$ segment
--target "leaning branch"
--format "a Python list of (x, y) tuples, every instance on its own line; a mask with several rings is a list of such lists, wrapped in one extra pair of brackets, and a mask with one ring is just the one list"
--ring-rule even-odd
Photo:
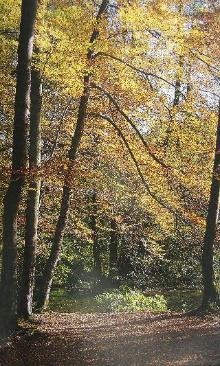
[(136, 126), (133, 122), (127, 115), (120, 107), (114, 97), (108, 92), (100, 86), (94, 83), (91, 83), (91, 87), (92, 87), (102, 92), (112, 103), (115, 107), (117, 111), (121, 114), (133, 129), (136, 133), (139, 138), (148, 152), (149, 155), (159, 164), (164, 168), (168, 169), (172, 168), (171, 167), (167, 165), (156, 156), (151, 150), (149, 146), (140, 132)]
[[(147, 79), (149, 76), (162, 81), (171, 86), (174, 88), (175, 88), (175, 84), (158, 75), (151, 72), (146, 71), (133, 65), (122, 59), (116, 56), (103, 52), (99, 52), (94, 56), (102, 56), (107, 57), (124, 64), (125, 65), (138, 73), (144, 75)], [(184, 98), (185, 100), (185, 96), (181, 91), (181, 94)]]
[(182, 220), (184, 223), (189, 224), (188, 220), (181, 216), (171, 207), (160, 198), (153, 192), (152, 191), (149, 186), (145, 179), (134, 154), (130, 147), (130, 146), (122, 131), (121, 130), (113, 120), (108, 116), (102, 114), (96, 113), (98, 114), (91, 114), (95, 117), (101, 118), (105, 120), (111, 124), (117, 132), (119, 136), (120, 136), (126, 147), (132, 160), (134, 163), (137, 170), (139, 176), (149, 195), (161, 206), (167, 210), (176, 217)]

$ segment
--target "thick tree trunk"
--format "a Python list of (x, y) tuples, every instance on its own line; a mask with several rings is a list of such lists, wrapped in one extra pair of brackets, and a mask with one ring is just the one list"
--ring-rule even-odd
[[(63, 189), (62, 199), (61, 204), (59, 216), (57, 223), (54, 237), (53, 241), (50, 255), (46, 265), (44, 275), (43, 273), (42, 285), (40, 289), (38, 304), (38, 309), (43, 310), (47, 307), (52, 283), (53, 275), (56, 268), (59, 257), (61, 250), (64, 233), (66, 227), (68, 216), (70, 201), (71, 193), (71, 189), (69, 186), (69, 178), (74, 167), (76, 156), (81, 140), (84, 128), (89, 97), (90, 85), (90, 74), (84, 77), (84, 86), (83, 95), (81, 96), (76, 126), (74, 134), (72, 140), (71, 147), (69, 153), (69, 165), (68, 170)], [(103, 0), (100, 6), (96, 19), (98, 23), (106, 9), (109, 1), (107, 0)], [(99, 31), (95, 28), (91, 36), (90, 41), (91, 45), (99, 36)], [(89, 49), (87, 55), (88, 64), (92, 61), (93, 54), (92, 49)]]
[(117, 269), (118, 253), (118, 247), (117, 228), (117, 224), (115, 220), (113, 219), (111, 219), (111, 230), (110, 234), (109, 253), (109, 277), (110, 279), (114, 279), (116, 277), (117, 273)]
[(37, 240), (38, 217), (39, 213), (39, 203), (41, 183), (38, 170), (40, 166), (41, 158), (41, 128), (40, 124), (41, 116), (41, 100), (42, 88), (40, 71), (33, 69), (31, 75), (31, 97), (30, 120), (30, 136), (29, 159), (29, 165), (31, 173), (34, 176), (29, 185), (29, 188), (27, 200), (26, 217), (25, 238), (24, 258), (21, 288), (19, 306), (19, 315), (24, 318), (28, 318), (32, 315), (33, 299), (33, 292), (35, 276), (35, 255)]
[(216, 236), (216, 232), (219, 214), (220, 187), (219, 183), (219, 179), (220, 167), (220, 105), (219, 107), (219, 116), (217, 130), (216, 148), (215, 152), (213, 172), (210, 194), (208, 210), (206, 221), (206, 227), (203, 246), (202, 253), (202, 263), (203, 285), (203, 296), (201, 308), (205, 310), (209, 305), (209, 303), (219, 303), (218, 294), (214, 282), (213, 254), (214, 250), (214, 245)]
[(28, 120), (30, 100), (31, 64), (33, 49), (34, 28), (37, 6), (38, 1), (22, 0), (20, 31), (18, 51), (17, 80), (16, 88), (13, 142), (12, 165), (12, 172), (8, 189), (4, 198), (3, 229), (3, 246), (2, 271), (0, 297), (0, 335), (6, 335), (12, 331), (16, 326), (17, 312), (17, 275), (16, 271), (17, 263), (17, 216), (24, 180), (26, 165), (26, 132)]
[(94, 190), (92, 194), (92, 212), (90, 218), (90, 226), (92, 231), (93, 243), (93, 256), (94, 270), (98, 278), (100, 279), (102, 274), (101, 255), (100, 245), (99, 243), (97, 225), (98, 206), (97, 205), (97, 194), (95, 190)]

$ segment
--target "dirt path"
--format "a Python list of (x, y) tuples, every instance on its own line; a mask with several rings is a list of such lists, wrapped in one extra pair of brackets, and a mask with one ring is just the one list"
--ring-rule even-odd
[(36, 329), (25, 334), (16, 336), (11, 344), (5, 346), (0, 351), (0, 366), (7, 366), (81, 366), (88, 365), (101, 366), (172, 366), (176, 365), (191, 366), (220, 366), (220, 325), (218, 316), (194, 317), (182, 317), (176, 314), (152, 315), (148, 313), (118, 314), (61, 314), (53, 313), (34, 317)]

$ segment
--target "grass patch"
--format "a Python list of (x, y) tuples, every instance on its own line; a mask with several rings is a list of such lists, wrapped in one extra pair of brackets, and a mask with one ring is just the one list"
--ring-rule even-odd
[(202, 292), (199, 290), (171, 290), (173, 291), (168, 291), (163, 294), (167, 302), (167, 307), (170, 311), (181, 312), (185, 312), (198, 308), (201, 303), (202, 296)]
[(76, 312), (85, 313), (108, 312), (126, 312), (144, 311), (148, 310), (154, 312), (162, 312), (169, 311), (182, 312), (189, 311), (198, 307), (201, 301), (201, 291), (195, 290), (175, 290), (164, 292), (159, 294), (155, 294), (152, 296), (144, 294), (139, 291), (130, 289), (126, 287), (118, 289), (109, 290), (95, 296), (89, 295), (75, 295), (62, 289), (56, 290), (52, 292), (50, 303), (50, 310), (57, 312), (71, 313)]
[(154, 312), (163, 312), (167, 310), (166, 300), (163, 295), (147, 296), (138, 291), (132, 290), (128, 288), (121, 288), (107, 291), (99, 295), (86, 297), (84, 296), (80, 296), (76, 297), (71, 294), (66, 292), (62, 290), (53, 291), (51, 298), (50, 304), (50, 308), (52, 311), (72, 313), (71, 312), (91, 313), (98, 312), (124, 312), (141, 311), (148, 310)]

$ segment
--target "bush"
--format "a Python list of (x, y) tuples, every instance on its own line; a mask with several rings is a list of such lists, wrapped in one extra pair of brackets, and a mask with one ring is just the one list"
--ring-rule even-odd
[(143, 311), (147, 310), (155, 312), (162, 312), (167, 311), (167, 305), (164, 296), (160, 295), (156, 295), (152, 297), (148, 297), (142, 294), (141, 292), (129, 289), (130, 288), (120, 288), (120, 289), (109, 291), (95, 297), (97, 303), (97, 307), (100, 312), (120, 312)]

